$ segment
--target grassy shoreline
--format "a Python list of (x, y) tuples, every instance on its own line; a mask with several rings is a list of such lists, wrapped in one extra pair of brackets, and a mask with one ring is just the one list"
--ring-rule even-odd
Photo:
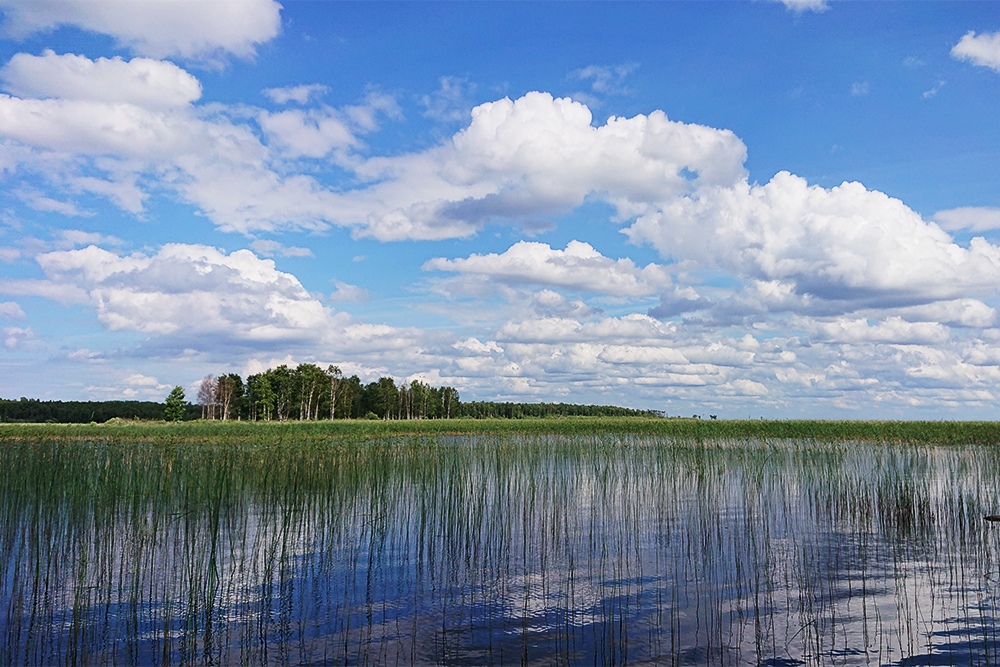
[(995, 445), (1000, 443), (1000, 422), (908, 421), (747, 420), (705, 420), (627, 417), (571, 417), (544, 419), (453, 419), (449, 420), (269, 422), (197, 421), (192, 422), (114, 421), (103, 424), (0, 424), (0, 442), (51, 441), (206, 443), (211, 442), (280, 442), (287, 439), (298, 442), (319, 442), (343, 439), (361, 439), (391, 436), (515, 434), (590, 434), (613, 433), (704, 439), (787, 438), (831, 441), (844, 440)]

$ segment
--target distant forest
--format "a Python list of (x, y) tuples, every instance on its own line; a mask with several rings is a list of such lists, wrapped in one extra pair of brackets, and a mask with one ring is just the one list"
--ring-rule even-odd
[[(0, 422), (76, 423), (105, 422), (112, 418), (150, 420), (164, 419), (165, 404), (146, 401), (44, 401), (37, 399), (22, 398), (18, 400), (10, 400), (0, 399)], [(196, 406), (185, 406), (184, 419), (197, 419), (200, 415), (200, 408)]]
[(313, 364), (301, 364), (294, 368), (283, 365), (243, 379), (239, 374), (208, 375), (199, 385), (198, 395), (189, 404), (180, 387), (175, 388), (165, 403), (132, 401), (79, 402), (75, 401), (41, 401), (36, 399), (0, 400), (0, 422), (35, 422), (76, 423), (103, 422), (113, 418), (149, 420), (163, 419), (168, 415), (184, 420), (202, 419), (275, 421), (341, 419), (535, 418), (561, 416), (662, 416), (661, 412), (609, 406), (579, 405), (560, 403), (525, 403), (478, 401), (462, 403), (457, 389), (450, 387), (434, 387), (416, 380), (398, 385), (390, 376), (364, 385), (357, 376), (343, 377), (338, 367), (330, 366), (325, 370)]

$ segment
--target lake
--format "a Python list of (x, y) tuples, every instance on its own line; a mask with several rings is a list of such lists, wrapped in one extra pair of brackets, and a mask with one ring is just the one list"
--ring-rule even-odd
[(0, 449), (0, 660), (8, 664), (603, 665), (1000, 665), (1000, 525), (983, 519), (1000, 511), (1000, 450), (992, 447), (737, 439), (717, 441), (603, 434), (595, 436), (388, 437), (338, 440), (326, 444), (12, 443)]

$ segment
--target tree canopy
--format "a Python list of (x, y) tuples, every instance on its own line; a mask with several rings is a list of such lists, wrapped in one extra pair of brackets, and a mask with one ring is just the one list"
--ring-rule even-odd
[(365, 385), (357, 375), (344, 377), (339, 367), (331, 365), (324, 369), (314, 364), (300, 364), (293, 368), (283, 365), (243, 378), (237, 373), (209, 374), (199, 383), (196, 405), (188, 404), (182, 386), (175, 386), (163, 403), (131, 401), (67, 402), (21, 398), (17, 401), (0, 399), (0, 421), (77, 423), (102, 422), (112, 418), (178, 421), (196, 419), (271, 421), (374, 418), (382, 420), (468, 418), (535, 418), (559, 416), (663, 416), (660, 412), (609, 406), (579, 405), (560, 403), (530, 403), (475, 401), (463, 403), (458, 390), (448, 386), (434, 387), (419, 380), (397, 383), (393, 377), (382, 377)]

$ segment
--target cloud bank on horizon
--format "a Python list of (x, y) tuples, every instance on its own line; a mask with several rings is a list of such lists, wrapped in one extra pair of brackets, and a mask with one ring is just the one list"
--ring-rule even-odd
[[(164, 387), (196, 384), (207, 372), (253, 372), (277, 363), (332, 362), (368, 381), (382, 374), (459, 386), (464, 398), (618, 403), (689, 415), (709, 408), (726, 416), (986, 417), (1000, 404), (1000, 336), (996, 312), (1000, 279), (1000, 190), (968, 178), (950, 186), (946, 167), (895, 185), (903, 197), (864, 183), (915, 161), (898, 142), (880, 149), (900, 154), (865, 153), (864, 127), (830, 127), (834, 102), (874, 119), (903, 107), (925, 116), (915, 138), (935, 151), (927, 127), (955, 128), (983, 109), (969, 130), (978, 145), (950, 160), (996, 161), (1000, 148), (991, 113), (1000, 73), (1000, 36), (986, 23), (943, 27), (939, 42), (916, 45), (937, 58), (909, 53), (882, 71), (823, 73), (847, 79), (836, 99), (806, 88), (780, 63), (782, 94), (764, 93), (768, 114), (746, 114), (722, 99), (705, 101), (706, 119), (677, 120), (654, 60), (678, 54), (608, 53), (614, 65), (577, 61), (559, 76), (532, 81), (527, 68), (438, 70), (404, 73), (434, 88), (405, 87), (376, 61), (360, 86), (345, 87), (341, 65), (305, 68), (300, 53), (319, 47), (350, 64), (351, 50), (311, 34), (342, 12), (373, 13), (373, 7), (281, 5), (267, 0), (220, 2), (0, 2), (7, 53), (0, 74), (0, 171), (6, 200), (0, 226), (0, 318), (4, 376), (0, 396), (162, 398)], [(739, 8), (762, 22), (781, 23), (800, 49), (810, 41), (795, 35), (797, 23), (863, 19), (867, 8), (783, 0), (787, 13), (756, 4)], [(802, 144), (770, 149), (798, 133), (829, 133), (826, 157), (801, 158)], [(920, 76), (909, 99), (884, 100), (890, 77)], [(779, 109), (812, 95), (802, 128)], [(690, 88), (683, 110), (712, 95), (701, 85), (677, 82)], [(750, 138), (717, 122), (715, 108), (750, 132)], [(685, 6), (685, 21), (722, 21)], [(844, 143), (853, 143), (854, 158), (839, 163)], [(723, 72), (727, 64), (698, 61), (697, 67)], [(917, 93), (928, 81), (940, 94)], [(760, 163), (777, 165), (762, 180)], [(967, 200), (940, 194), (958, 188)], [(746, 90), (734, 98), (753, 106)]]

